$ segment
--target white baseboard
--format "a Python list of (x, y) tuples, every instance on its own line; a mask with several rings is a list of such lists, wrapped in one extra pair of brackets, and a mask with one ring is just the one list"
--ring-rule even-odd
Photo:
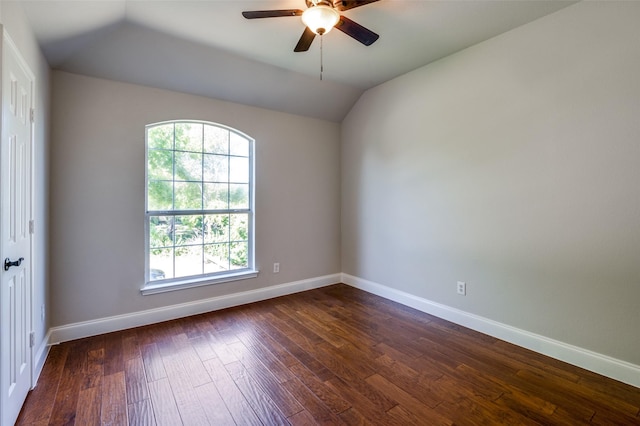
[(45, 340), (34, 357), (36, 381), (42, 369), (49, 350), (49, 345), (77, 339), (150, 324), (250, 303), (331, 285), (341, 282), (449, 321), (597, 373), (640, 388), (640, 366), (520, 329), (428, 300), (417, 296), (347, 274), (342, 273), (277, 285), (265, 288), (132, 313), (66, 325), (50, 329)]
[(111, 332), (160, 322), (246, 304), (335, 284), (340, 282), (341, 274), (333, 274), (279, 285), (191, 302), (126, 314), (103, 318), (50, 328), (48, 343), (53, 344)]
[(617, 359), (520, 329), (444, 305), (401, 291), (376, 283), (343, 273), (341, 281), (346, 284), (452, 322), (551, 357), (640, 388), (640, 366)]

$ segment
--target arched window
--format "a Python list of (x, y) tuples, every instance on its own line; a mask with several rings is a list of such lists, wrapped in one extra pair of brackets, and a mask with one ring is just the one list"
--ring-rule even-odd
[(257, 276), (253, 258), (254, 246), (254, 183), (253, 164), (254, 140), (237, 130), (215, 123), (195, 121), (172, 121), (146, 125), (146, 268), (144, 294)]

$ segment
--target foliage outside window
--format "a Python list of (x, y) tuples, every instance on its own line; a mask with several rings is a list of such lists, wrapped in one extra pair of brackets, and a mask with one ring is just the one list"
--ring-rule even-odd
[(188, 280), (204, 280), (253, 269), (253, 140), (245, 135), (232, 129), (212, 123), (189, 121), (175, 121), (148, 125), (146, 129), (147, 157), (146, 191), (147, 285)]

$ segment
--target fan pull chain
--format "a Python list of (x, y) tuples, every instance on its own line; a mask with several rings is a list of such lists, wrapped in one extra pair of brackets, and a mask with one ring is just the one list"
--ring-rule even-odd
[(320, 39), (320, 60), (321, 58), (320, 65), (320, 79), (322, 82), (323, 78), (323, 37), (321, 34)]

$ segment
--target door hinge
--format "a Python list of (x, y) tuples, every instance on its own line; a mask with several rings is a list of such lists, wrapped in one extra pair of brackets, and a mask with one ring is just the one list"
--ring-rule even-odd
[(34, 347), (35, 343), (35, 332), (31, 331), (29, 336), (30, 346), (31, 348)]
[(33, 123), (35, 122), (35, 110), (36, 109), (32, 108), (30, 110), (30, 122)]
[(29, 232), (30, 234), (34, 234), (35, 230), (35, 227), (34, 220), (30, 220), (29, 223)]

